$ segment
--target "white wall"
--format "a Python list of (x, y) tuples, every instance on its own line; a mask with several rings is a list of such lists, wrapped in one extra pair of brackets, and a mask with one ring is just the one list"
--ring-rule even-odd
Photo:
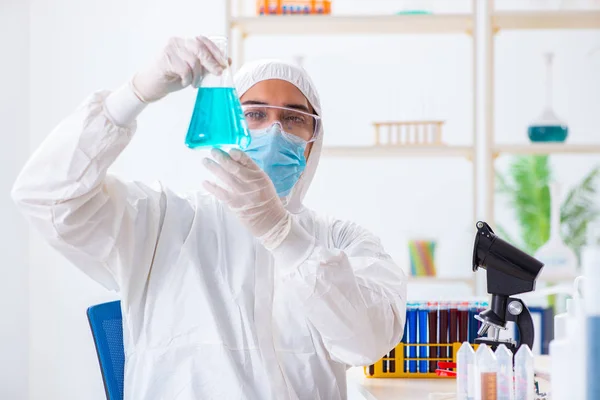
[[(305, 56), (305, 64), (322, 93), (327, 144), (368, 144), (372, 138), (370, 124), (373, 120), (429, 117), (447, 119), (444, 137), (449, 144), (470, 144), (472, 128), (471, 91), (471, 46), (467, 35), (453, 37), (428, 36), (313, 38), (250, 38), (246, 58)], [(30, 100), (30, 150), (34, 149), (50, 130), (94, 89), (117, 87), (154, 56), (170, 35), (224, 34), (223, 2), (178, 0), (163, 1), (117, 0), (90, 2), (73, 0), (31, 1), (30, 17), (31, 60)], [(432, 235), (440, 238), (440, 266), (443, 274), (470, 274), (472, 195), (470, 164), (465, 160), (324, 159), (307, 199), (307, 205), (342, 218), (351, 218), (380, 235), (387, 249), (404, 265), (406, 236)], [(29, 387), (31, 400), (104, 399), (101, 380), (85, 314), (86, 307), (115, 296), (98, 287), (51, 250), (34, 234), (31, 238), (29, 291), (30, 295)], [(599, 125), (600, 83), (599, 69), (592, 69), (583, 55), (600, 41), (596, 32), (579, 32), (563, 35), (552, 33), (502, 34), (498, 40), (497, 66), (498, 75), (496, 128), (502, 141), (526, 142), (526, 123), (541, 109), (541, 98), (537, 96), (542, 70), (541, 53), (548, 48), (556, 50), (557, 112), (571, 124), (573, 142), (600, 140), (595, 129)], [(196, 189), (207, 176), (199, 162), (203, 153), (186, 150), (183, 141), (195, 95), (190, 89), (150, 106), (140, 119), (138, 134), (112, 170), (127, 178), (148, 181), (159, 179), (178, 190)], [(590, 162), (600, 162), (597, 156), (582, 162), (563, 161), (560, 175), (566, 180), (578, 179)], [(358, 12), (365, 2), (340, 1), (346, 12)], [(512, 217), (500, 209), (499, 216)]]
[(28, 307), (28, 287), (27, 246), (28, 232), (9, 195), (11, 187), (29, 152), (28, 145), (29, 94), (28, 11), (28, 1), (20, 0), (5, 0), (0, 3), (0, 67), (0, 125), (0, 219), (3, 227), (0, 231), (0, 253), (3, 257), (0, 266), (0, 399), (27, 399)]

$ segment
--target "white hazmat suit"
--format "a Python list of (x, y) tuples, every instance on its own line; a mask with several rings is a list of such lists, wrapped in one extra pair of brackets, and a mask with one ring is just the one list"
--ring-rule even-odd
[[(318, 215), (301, 204), (317, 168), (323, 141), (323, 131), (313, 146), (306, 169), (285, 203), (296, 227), (315, 240), (313, 249), (292, 264), (284, 257), (278, 259), (250, 234), (231, 211), (211, 195), (196, 192), (181, 196), (162, 186), (123, 181), (106, 173), (109, 167), (128, 144), (136, 129), (135, 123), (119, 127), (113, 118), (124, 107), (143, 109), (143, 105), (126, 86), (111, 95), (104, 91), (94, 94), (48, 136), (26, 165), (13, 188), (13, 196), (22, 211), (47, 241), (83, 272), (121, 296), (126, 361), (125, 370), (125, 400), (206, 399), (313, 399), (333, 400), (346, 398), (346, 367), (373, 364), (400, 341), (404, 326), (406, 287), (404, 275), (384, 251), (377, 238), (355, 224)], [(239, 96), (259, 81), (278, 78), (294, 84), (306, 97), (318, 115), (323, 115), (315, 87), (303, 69), (279, 61), (262, 61), (244, 66), (235, 77)]]

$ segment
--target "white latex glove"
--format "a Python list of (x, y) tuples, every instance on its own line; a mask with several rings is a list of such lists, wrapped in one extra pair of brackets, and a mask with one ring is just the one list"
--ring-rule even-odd
[(206, 37), (200, 36), (191, 39), (171, 38), (168, 44), (162, 51), (158, 59), (145, 69), (137, 73), (132, 80), (133, 91), (140, 100), (146, 103), (158, 100), (170, 93), (180, 90), (190, 85), (198, 87), (206, 71), (218, 75), (227, 67), (227, 59), (215, 44)]
[(226, 185), (227, 189), (206, 180), (203, 184), (205, 189), (227, 205), (238, 217), (254, 236), (258, 238), (267, 249), (273, 250), (279, 246), (289, 234), (291, 222), (291, 217), (289, 213), (284, 207), (268, 175), (262, 170), (242, 151), (235, 149), (230, 150), (229, 154), (219, 149), (212, 149), (211, 154), (216, 161), (207, 158), (203, 160), (204, 166)]

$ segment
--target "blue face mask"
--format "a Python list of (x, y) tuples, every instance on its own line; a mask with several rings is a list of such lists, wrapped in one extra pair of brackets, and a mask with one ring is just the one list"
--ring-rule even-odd
[(273, 183), (279, 197), (284, 197), (288, 195), (300, 177), (306, 166), (306, 160), (304, 154), (307, 142), (281, 130), (281, 124), (275, 123), (269, 128), (258, 130), (251, 130), (251, 143), (244, 151), (269, 177)]

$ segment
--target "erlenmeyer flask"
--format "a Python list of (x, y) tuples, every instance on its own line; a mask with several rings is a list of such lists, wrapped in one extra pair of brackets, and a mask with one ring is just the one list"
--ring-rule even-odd
[[(218, 147), (227, 148), (236, 147), (242, 149), (246, 148), (250, 141), (250, 135), (238, 96), (234, 85), (230, 67), (226, 67), (220, 77), (209, 73), (204, 76), (198, 91), (192, 117), (186, 137), (186, 144), (189, 148), (208, 147)], [(210, 38), (219, 48), (226, 57), (227, 55), (227, 39), (223, 37)]]
[(532, 142), (564, 142), (568, 135), (568, 127), (566, 123), (560, 121), (553, 109), (552, 104), (552, 71), (553, 53), (545, 53), (546, 69), (546, 104), (542, 113), (528, 128), (528, 133), (529, 137)]

